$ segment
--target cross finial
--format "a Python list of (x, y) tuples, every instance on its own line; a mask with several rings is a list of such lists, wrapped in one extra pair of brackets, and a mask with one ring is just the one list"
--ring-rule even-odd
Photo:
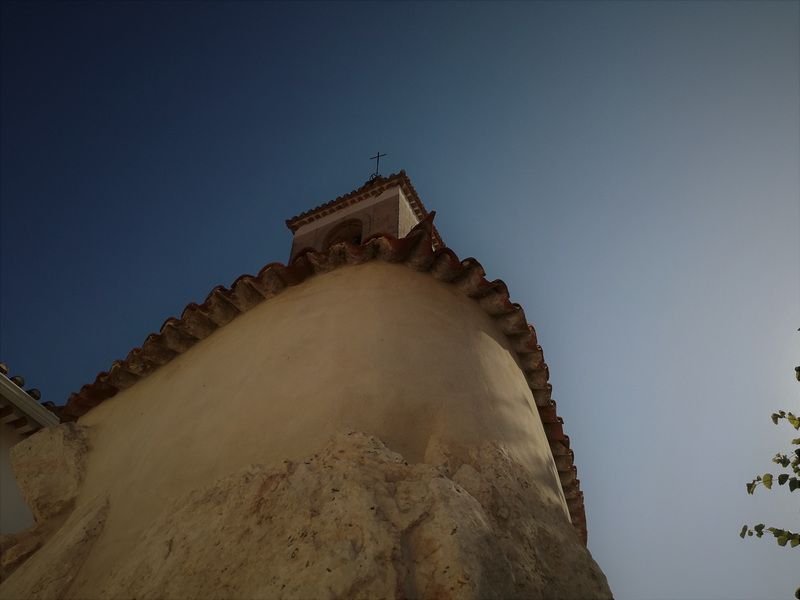
[(379, 168), (379, 164), (380, 158), (387, 155), (386, 153), (382, 154), (378, 152), (375, 157), (371, 157), (370, 160), (376, 160), (376, 169), (375, 174), (371, 175), (370, 180), (372, 180), (378, 177), (380, 177)]

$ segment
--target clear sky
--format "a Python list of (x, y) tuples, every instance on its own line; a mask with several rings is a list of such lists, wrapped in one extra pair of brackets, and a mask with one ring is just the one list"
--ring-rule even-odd
[(800, 410), (800, 387), (793, 374), (800, 352), (800, 2), (261, 3), (257, 2), (22, 3), (2, 1), (2, 54), (0, 359), (58, 405), (192, 301), (202, 302), (211, 289), (288, 257), (292, 237), (283, 220), (359, 187), (368, 179), (378, 150), (384, 175), (405, 169), (447, 243), (460, 257), (475, 256), (491, 279), (503, 279), (538, 331), (585, 495), (590, 547), (619, 599), (789, 598), (800, 583), (800, 549), (778, 548), (772, 540), (739, 539), (741, 525), (760, 521), (800, 530), (798, 500), (783, 489), (747, 496), (744, 483), (771, 468), (774, 452), (789, 450), (790, 428), (772, 426), (768, 415), (778, 408)]

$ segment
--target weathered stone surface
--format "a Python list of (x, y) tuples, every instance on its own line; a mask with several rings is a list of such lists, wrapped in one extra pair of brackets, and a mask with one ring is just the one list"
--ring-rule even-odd
[[(538, 492), (531, 476), (496, 444), (456, 451), (443, 444), (430, 447), (425, 463), (411, 464), (373, 436), (352, 432), (336, 436), (324, 451), (298, 463), (285, 462), (279, 469), (254, 465), (177, 499), (149, 528), (111, 574), (93, 573), (95, 584), (80, 590), (81, 597), (128, 598), (342, 598), (610, 598), (611, 594), (603, 574), (578, 539), (562, 508)], [(40, 562), (52, 541), (23, 566)]]
[(23, 497), (30, 508), (37, 522), (41, 522), (71, 509), (80, 489), (85, 469), (85, 459), (89, 449), (89, 438), (85, 427), (75, 423), (66, 423), (53, 427), (48, 427), (13, 446), (10, 451), (10, 458), (13, 471)]
[(102, 531), (108, 511), (108, 493), (103, 493), (77, 508), (69, 517), (61, 528), (40, 548), (34, 547), (35, 554), (24, 563), (0, 585), (0, 597), (10, 599), (35, 598), (39, 600), (59, 599), (64, 598), (74, 578), (86, 559), (93, 543)]
[(6, 534), (0, 535), (0, 583), (9, 577), (18, 567), (41, 547), (64, 522), (65, 516), (34, 524), (23, 531), (15, 534)]

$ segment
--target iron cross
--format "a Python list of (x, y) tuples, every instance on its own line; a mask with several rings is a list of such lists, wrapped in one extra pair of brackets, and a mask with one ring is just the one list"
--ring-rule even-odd
[(371, 157), (370, 160), (376, 160), (376, 169), (375, 173), (372, 177), (378, 177), (380, 176), (379, 171), (379, 163), (380, 157), (388, 155), (386, 153), (382, 154), (378, 152), (375, 157)]

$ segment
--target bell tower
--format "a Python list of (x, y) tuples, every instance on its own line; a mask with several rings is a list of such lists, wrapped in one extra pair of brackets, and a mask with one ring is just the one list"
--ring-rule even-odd
[[(405, 237), (413, 227), (428, 215), (404, 170), (387, 177), (375, 176), (359, 189), (287, 220), (286, 224), (294, 235), (290, 258), (290, 263), (301, 250), (310, 249), (320, 252), (338, 243), (343, 242), (359, 245), (375, 234), (387, 234), (397, 238)], [(434, 250), (445, 246), (435, 227), (432, 242)]]

